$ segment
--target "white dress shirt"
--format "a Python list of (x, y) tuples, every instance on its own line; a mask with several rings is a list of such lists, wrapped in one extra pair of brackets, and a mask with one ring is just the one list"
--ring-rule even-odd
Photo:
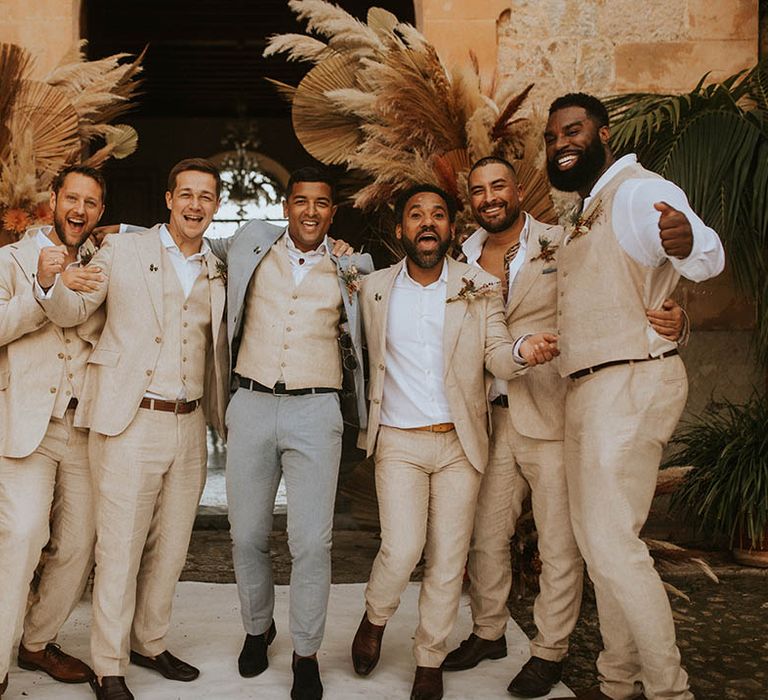
[(380, 424), (400, 428), (411, 428), (453, 421), (444, 388), (444, 352), (443, 333), (446, 304), (447, 264), (444, 260), (441, 277), (431, 285), (423, 286), (411, 279), (405, 263), (395, 280), (390, 297), (387, 320), (385, 355), (386, 374), (384, 380)]
[[(612, 217), (618, 242), (627, 254), (640, 264), (651, 267), (658, 267), (668, 259), (679, 274), (695, 282), (706, 280), (719, 274), (724, 269), (724, 252), (719, 238), (712, 228), (707, 227), (691, 208), (684, 192), (676, 185), (668, 180), (653, 178), (634, 178), (624, 181), (618, 188), (613, 202)], [(661, 214), (653, 205), (663, 201), (686, 215), (693, 229), (693, 247), (691, 253), (683, 260), (668, 256), (662, 247), (658, 225)], [(636, 154), (628, 154), (614, 162), (597, 181), (583, 203), (583, 210), (587, 209), (592, 199), (622, 170), (637, 163)]]
[[(527, 241), (530, 225), (530, 218), (527, 212), (523, 212), (525, 223), (520, 233), (518, 251), (508, 265), (509, 289), (505, 306), (509, 303), (515, 279), (524, 264), (526, 259)], [(479, 262), (485, 243), (490, 235), (484, 228), (479, 228), (462, 243), (462, 250), (469, 264), (482, 269)], [(508, 394), (507, 381), (494, 378), (489, 394), (489, 399), (492, 401), (499, 396)], [(519, 353), (520, 344), (531, 335), (525, 335), (515, 341), (514, 352), (516, 361), (521, 364), (525, 364), (525, 360)]]
[(186, 258), (173, 239), (166, 225), (162, 224), (159, 230), (160, 239), (171, 261), (184, 293), (185, 300), (188, 297), (194, 285), (204, 266), (204, 257), (210, 250), (208, 243), (203, 238), (200, 251), (189, 256)]
[(282, 237), (287, 250), (295, 286), (298, 286), (303, 280), (312, 268), (322, 260), (325, 255), (330, 253), (330, 248), (327, 235), (316, 249), (306, 252), (301, 251), (296, 247), (286, 228), (286, 230)]

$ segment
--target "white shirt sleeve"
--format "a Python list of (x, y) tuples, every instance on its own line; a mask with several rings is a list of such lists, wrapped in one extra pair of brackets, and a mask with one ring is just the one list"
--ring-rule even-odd
[[(718, 235), (702, 221), (692, 209), (684, 192), (672, 182), (661, 179), (634, 178), (626, 181), (619, 186), (614, 201), (612, 214), (617, 237), (622, 248), (635, 260), (641, 264), (652, 267), (659, 267), (667, 258), (681, 275), (695, 282), (701, 281), (717, 276), (724, 269), (724, 251)], [(691, 225), (693, 233), (693, 249), (685, 259), (667, 256), (661, 244), (658, 222), (661, 215), (652, 205), (662, 201), (685, 214)]]
[(54, 283), (48, 290), (47, 292), (43, 291), (43, 290), (38, 281), (36, 275), (33, 285), (33, 294), (34, 298), (40, 301), (50, 299), (52, 295), (55, 285), (58, 282), (60, 275), (57, 274), (55, 278)]

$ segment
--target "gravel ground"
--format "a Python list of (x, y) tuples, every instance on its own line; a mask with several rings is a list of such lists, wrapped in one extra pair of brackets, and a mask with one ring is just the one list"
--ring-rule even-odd
[[(665, 578), (690, 597), (690, 603), (676, 597), (672, 602), (677, 617), (678, 640), (697, 700), (768, 700), (768, 570), (748, 569), (731, 565), (726, 554), (714, 553), (708, 557), (721, 581), (719, 585), (702, 576), (690, 572)], [(573, 636), (564, 680), (574, 691), (585, 690), (595, 683), (594, 663), (601, 645), (592, 588), (586, 587), (580, 620)], [(182, 580), (234, 582), (228, 532), (221, 530), (195, 530)], [(366, 581), (380, 541), (374, 533), (356, 530), (335, 530), (334, 534), (333, 579), (337, 584)], [(276, 584), (287, 584), (290, 572), (290, 563), (285, 532), (276, 532), (273, 536), (273, 556)], [(529, 636), (535, 632), (532, 620), (533, 591), (514, 599), (509, 604), (513, 617)]]

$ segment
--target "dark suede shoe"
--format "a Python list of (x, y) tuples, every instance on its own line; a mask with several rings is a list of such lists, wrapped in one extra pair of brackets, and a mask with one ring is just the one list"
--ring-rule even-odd
[(238, 659), (238, 667), (240, 675), (247, 678), (254, 677), (264, 672), (269, 667), (267, 653), (268, 647), (272, 642), (276, 635), (276, 627), (273, 619), (267, 632), (259, 635), (253, 635), (247, 634), (244, 644)]
[(153, 670), (159, 673), (167, 679), (185, 682), (189, 682), (195, 680), (199, 675), (199, 670), (193, 666), (179, 659), (166, 650), (154, 658), (145, 656), (133, 651), (129, 654), (131, 663)]
[(440, 700), (443, 696), (442, 668), (435, 668), (417, 666), (411, 693), (410, 700)]
[(125, 683), (124, 676), (103, 676), (100, 685), (95, 676), (90, 680), (90, 684), (96, 696), (97, 700), (134, 700), (134, 696), (130, 691)]
[(35, 652), (29, 651), (20, 644), (17, 661), (20, 668), (32, 671), (43, 671), (55, 680), (65, 683), (82, 683), (87, 682), (94, 676), (90, 667), (78, 659), (63, 652), (57, 643), (48, 643), (43, 651)]
[(0, 698), (4, 692), (5, 693), (8, 687), (9, 678), (7, 673), (6, 675), (2, 682), (0, 682)]
[(318, 663), (316, 657), (298, 657), (294, 652), (292, 664), (293, 678), (293, 683), (290, 694), (291, 700), (320, 700), (323, 695), (323, 686), (320, 677)]
[(533, 656), (525, 663), (521, 670), (512, 680), (507, 689), (510, 694), (516, 697), (527, 698), (534, 698), (546, 695), (562, 678), (562, 662), (554, 662)]
[(503, 636), (495, 640), (484, 640), (473, 633), (454, 650), (447, 655), (442, 665), (443, 671), (456, 671), (469, 669), (474, 667), (481, 661), (487, 659), (500, 659), (507, 656), (506, 638)]
[(357, 674), (364, 676), (370, 674), (379, 661), (382, 641), (385, 625), (375, 625), (370, 623), (365, 612), (353, 640), (351, 652), (354, 669)]

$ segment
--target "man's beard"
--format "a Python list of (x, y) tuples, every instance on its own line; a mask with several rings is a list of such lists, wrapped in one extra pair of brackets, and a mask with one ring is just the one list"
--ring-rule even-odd
[(58, 215), (54, 211), (54, 218), (53, 223), (54, 229), (61, 243), (66, 246), (72, 248), (78, 248), (88, 239), (92, 232), (93, 228), (84, 227), (83, 233), (80, 238), (71, 243), (65, 236), (65, 222), (62, 216)]
[(446, 240), (438, 240), (438, 247), (432, 252), (428, 253), (424, 253), (418, 250), (417, 243), (404, 236), (401, 240), (405, 251), (408, 258), (414, 262), (419, 268), (426, 269), (433, 269), (437, 264), (441, 263), (451, 245), (450, 239)]
[(513, 208), (506, 202), (506, 216), (496, 224), (487, 222), (482, 216), (482, 212), (478, 211), (475, 217), (478, 223), (489, 233), (499, 233), (505, 231), (513, 225), (520, 215), (521, 209), (519, 205)]
[(576, 164), (568, 170), (562, 171), (557, 166), (557, 156), (547, 162), (547, 171), (551, 185), (560, 191), (571, 192), (583, 190), (594, 183), (605, 165), (606, 159), (606, 154), (604, 146), (598, 138), (594, 138), (583, 152), (579, 154)]

